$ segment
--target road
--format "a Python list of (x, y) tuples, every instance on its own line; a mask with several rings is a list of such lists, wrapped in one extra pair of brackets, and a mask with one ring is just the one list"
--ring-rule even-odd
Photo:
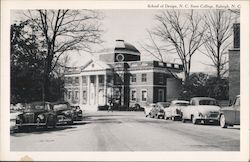
[(183, 123), (179, 121), (174, 122), (169, 120), (146, 118), (142, 112), (87, 112), (85, 116), (84, 120), (73, 125), (61, 126), (51, 130), (37, 129), (26, 132), (22, 132), (11, 134), (10, 140), (11, 144), (10, 145), (11, 151), (240, 151), (240, 131), (239, 126), (226, 129), (223, 129), (218, 126), (210, 125), (194, 125), (190, 123)]

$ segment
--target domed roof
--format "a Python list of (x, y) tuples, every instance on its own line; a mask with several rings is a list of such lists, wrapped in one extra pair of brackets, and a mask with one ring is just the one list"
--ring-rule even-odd
[(131, 54), (140, 55), (140, 53), (136, 48), (136, 47), (131, 44), (126, 42), (123, 40), (116, 40), (116, 44), (114, 52), (117, 53), (127, 53)]

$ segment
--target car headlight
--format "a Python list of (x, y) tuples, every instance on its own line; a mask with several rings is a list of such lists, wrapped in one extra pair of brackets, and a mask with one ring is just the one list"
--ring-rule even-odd
[(20, 116), (17, 116), (16, 119), (17, 120), (19, 121), (21, 119)]
[(38, 117), (39, 119), (44, 120), (45, 116), (43, 114), (39, 114)]

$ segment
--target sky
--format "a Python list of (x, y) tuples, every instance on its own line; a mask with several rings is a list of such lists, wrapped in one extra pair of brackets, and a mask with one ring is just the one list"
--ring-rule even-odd
[[(104, 44), (102, 46), (105, 48), (111, 48), (115, 46), (115, 40), (120, 39), (124, 40), (129, 43), (135, 46), (141, 53), (141, 60), (151, 60), (156, 58), (150, 56), (147, 52), (142, 49), (141, 44), (148, 39), (147, 31), (153, 28), (156, 24), (154, 19), (156, 14), (159, 13), (159, 10), (129, 10), (125, 10), (100, 10), (104, 14), (104, 18), (102, 22), (105, 31), (103, 35)], [(192, 61), (191, 72), (200, 72), (202, 71), (207, 73), (216, 70), (207, 64), (212, 64), (208, 57), (198, 52), (193, 56)], [(86, 54), (79, 59), (78, 57), (77, 61), (73, 61), (73, 65), (74, 64), (80, 65), (86, 61)], [(180, 61), (177, 56), (170, 57), (170, 61), (180, 63)]]
[[(102, 21), (102, 26), (104, 30), (103, 36), (102, 38), (104, 41), (100, 48), (111, 48), (115, 46), (115, 40), (122, 39), (131, 44), (135, 46), (141, 53), (141, 60), (152, 60), (153, 57), (151, 56), (142, 49), (141, 44), (148, 38), (147, 34), (147, 30), (151, 29), (155, 26), (156, 22), (153, 17), (160, 11), (158, 10), (151, 10), (149, 9), (145, 10), (140, 9), (134, 10), (123, 9), (125, 10), (119, 9), (121, 10), (99, 10), (104, 15), (104, 19)], [(192, 61), (191, 72), (206, 72), (206, 73), (216, 70), (207, 64), (212, 64), (208, 57), (198, 52), (192, 56)], [(91, 55), (85, 53), (85, 52), (81, 52), (77, 55), (73, 53), (71, 55), (71, 60), (70, 64), (76, 66), (82, 66), (91, 59)], [(20, 19), (20, 14), (17, 12), (12, 12), (12, 23), (16, 19)], [(181, 63), (177, 56), (172, 56), (169, 61), (173, 62)]]

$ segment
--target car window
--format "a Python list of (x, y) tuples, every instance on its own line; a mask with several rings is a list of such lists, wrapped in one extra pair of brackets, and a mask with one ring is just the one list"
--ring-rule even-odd
[(41, 110), (44, 109), (44, 104), (29, 104), (29, 106), (28, 104), (26, 108), (29, 109)]
[(160, 103), (159, 106), (160, 107), (164, 108), (169, 107), (169, 103)]
[(235, 100), (234, 106), (235, 105), (236, 106), (240, 106), (240, 98), (238, 96)]
[(174, 105), (181, 106), (188, 106), (190, 104), (188, 103), (177, 103)]
[(218, 105), (216, 101), (214, 100), (200, 100), (199, 103), (199, 105)]
[(195, 101), (193, 100), (191, 100), (190, 105), (195, 105)]
[(67, 104), (58, 104), (54, 105), (54, 110), (57, 111), (61, 110), (65, 110), (69, 109)]

